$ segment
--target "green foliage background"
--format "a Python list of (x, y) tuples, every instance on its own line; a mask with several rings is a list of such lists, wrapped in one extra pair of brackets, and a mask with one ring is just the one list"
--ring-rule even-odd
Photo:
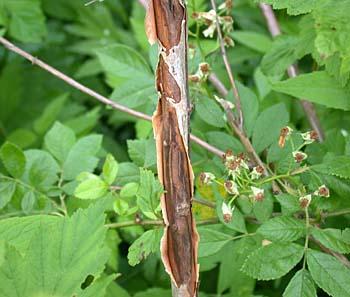
[[(151, 124), (103, 105), (0, 46), (0, 296), (19, 297), (85, 297), (170, 296), (170, 283), (160, 261), (159, 243), (162, 232), (159, 198), (163, 190), (156, 177), (156, 156)], [(235, 46), (228, 49), (228, 57), (237, 81), (245, 121), (244, 128), (256, 151), (270, 167), (273, 174), (282, 175), (289, 171), (292, 148), (290, 142), (282, 149), (277, 145), (280, 129), (287, 125), (300, 132), (311, 130), (298, 98), (306, 99), (314, 103), (326, 136), (324, 143), (312, 143), (306, 147), (307, 159), (299, 169), (301, 173), (295, 177), (305, 193), (315, 192), (322, 183), (330, 187), (330, 198), (314, 197), (309, 207), (310, 219), (306, 218), (291, 185), (287, 183), (285, 193), (277, 195), (271, 192), (270, 181), (260, 181), (265, 190), (265, 201), (256, 204), (246, 197), (236, 199), (232, 220), (228, 225), (222, 218), (221, 204), (229, 195), (217, 184), (202, 186), (197, 180), (195, 196), (216, 204), (216, 210), (196, 205), (194, 209), (197, 221), (219, 218), (219, 223), (198, 227), (201, 238), (199, 257), (201, 270), (200, 296), (248, 297), (253, 296), (324, 296), (347, 297), (350, 291), (350, 271), (340, 260), (347, 261), (350, 250), (350, 136), (350, 55), (350, 3), (346, 0), (267, 0), (275, 9), (283, 34), (272, 41), (257, 3), (250, 0), (236, 0), (230, 14), (234, 20), (234, 31), (227, 34), (235, 41)], [(157, 101), (153, 74), (157, 60), (157, 46), (150, 47), (144, 33), (144, 8), (136, 1), (107, 0), (85, 7), (85, 0), (0, 0), (0, 34), (23, 49), (96, 91), (127, 107), (152, 115)], [(207, 82), (190, 85), (191, 99), (195, 106), (191, 118), (191, 132), (221, 150), (245, 151), (232, 131), (223, 111), (214, 99), (215, 89)], [(224, 67), (216, 38), (206, 39), (201, 32), (205, 28), (190, 18), (190, 43), (195, 47), (195, 55), (189, 59), (190, 74), (195, 74), (200, 62), (208, 62), (212, 70), (230, 91), (225, 99), (233, 102), (233, 95)], [(214, 173), (219, 180), (226, 177), (225, 167), (219, 158), (192, 142), (191, 157), (196, 176), (203, 171)], [(207, 11), (211, 8), (208, 0), (188, 0), (188, 11)], [(300, 69), (299, 77), (287, 79), (286, 68), (297, 61)], [(300, 135), (296, 133), (293, 139), (297, 147), (302, 141)], [(305, 249), (305, 238), (310, 239)]]

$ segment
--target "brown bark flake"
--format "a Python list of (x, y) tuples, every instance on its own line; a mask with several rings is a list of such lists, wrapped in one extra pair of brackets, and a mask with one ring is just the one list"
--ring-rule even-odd
[(188, 112), (189, 108), (187, 81), (187, 22), (186, 9), (183, 0), (150, 0), (149, 9), (146, 24), (149, 41), (153, 43), (155, 35), (159, 42), (159, 60), (156, 75), (156, 84), (159, 95), (158, 107), (153, 117), (153, 124), (157, 147), (157, 158), (158, 176), (164, 187), (165, 192), (161, 200), (164, 221), (166, 225), (161, 244), (162, 259), (165, 267), (177, 289), (176, 296), (193, 297), (197, 295), (198, 274), (199, 268), (197, 263), (198, 235), (191, 210), (191, 201), (193, 194), (193, 174), (188, 152), (189, 118)]

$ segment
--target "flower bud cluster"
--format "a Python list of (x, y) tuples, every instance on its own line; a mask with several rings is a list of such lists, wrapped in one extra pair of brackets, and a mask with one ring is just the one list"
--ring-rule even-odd
[(189, 80), (194, 83), (196, 83), (206, 81), (210, 73), (211, 69), (209, 64), (205, 62), (199, 64), (198, 69), (196, 73), (192, 75), (189, 75)]

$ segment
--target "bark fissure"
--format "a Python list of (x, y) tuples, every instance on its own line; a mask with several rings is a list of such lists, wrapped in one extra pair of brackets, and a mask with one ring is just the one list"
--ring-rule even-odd
[(150, 0), (146, 23), (146, 29), (150, 43), (158, 40), (159, 48), (159, 59), (156, 72), (156, 85), (159, 95), (158, 105), (153, 117), (153, 125), (157, 148), (157, 158), (158, 176), (164, 187), (165, 192), (161, 200), (165, 229), (161, 244), (161, 251), (163, 263), (173, 282), (173, 296), (193, 297), (197, 295), (198, 272), (197, 253), (199, 239), (191, 209), (191, 204), (193, 193), (193, 173), (189, 158), (189, 106), (187, 76), (187, 21), (186, 8), (183, 0)]

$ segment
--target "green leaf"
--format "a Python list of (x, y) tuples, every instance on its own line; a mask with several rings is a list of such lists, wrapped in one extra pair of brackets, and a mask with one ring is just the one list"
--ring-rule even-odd
[(200, 242), (199, 244), (198, 257), (206, 257), (215, 254), (223, 248), (226, 244), (232, 240), (232, 236), (222, 232), (207, 228), (199, 228)]
[(25, 193), (22, 199), (21, 206), (22, 209), (24, 213), (28, 214), (29, 213), (32, 211), (35, 203), (35, 194), (31, 191), (29, 191)]
[(56, 122), (49, 131), (45, 134), (44, 141), (45, 145), (50, 153), (58, 160), (62, 163), (66, 160), (69, 152), (75, 143), (76, 140), (74, 131), (58, 122)]
[(139, 182), (140, 175), (139, 174), (139, 168), (136, 164), (129, 162), (119, 163), (119, 168), (117, 177), (118, 185), (120, 185), (122, 186), (130, 182)]
[(113, 205), (114, 211), (118, 214), (122, 216), (127, 214), (127, 213), (129, 209), (129, 204), (125, 201), (122, 199), (117, 199)]
[(350, 93), (349, 88), (343, 88), (339, 82), (324, 71), (319, 71), (307, 74), (302, 74), (297, 77), (288, 79), (284, 81), (272, 83), (271, 85), (273, 90), (287, 94), (298, 98), (302, 98), (312, 102), (322, 104), (328, 107), (346, 110), (350, 110), (350, 104), (349, 95)]
[(159, 180), (155, 178), (153, 173), (151, 171), (141, 168), (140, 169), (140, 186), (137, 193), (137, 203), (141, 210), (148, 218), (157, 220), (156, 214), (159, 208), (160, 201), (160, 197), (163, 192), (163, 188)]
[[(17, 297), (28, 296), (37, 296), (38, 292), (43, 296), (80, 296), (84, 296), (80, 287), (88, 275), (98, 277), (102, 272), (108, 257), (108, 252), (104, 243), (106, 229), (104, 225), (104, 208), (105, 200), (84, 210), (79, 210), (70, 217), (52, 219), (48, 216), (36, 216), (30, 219), (36, 221), (36, 225), (30, 225), (32, 235), (28, 242), (28, 247), (24, 255), (19, 254), (15, 248), (9, 247), (5, 264), (0, 267), (0, 295)], [(12, 227), (12, 231), (21, 234), (25, 234), (21, 223)], [(17, 218), (18, 223), (24, 220), (28, 222), (27, 218)], [(48, 219), (51, 223), (47, 224)]]
[(150, 68), (147, 63), (141, 55), (133, 49), (127, 46), (119, 44), (115, 44), (117, 45), (110, 46), (97, 50), (97, 55), (105, 71), (109, 74), (116, 77), (124, 79), (134, 79), (138, 77), (150, 77), (151, 75)]
[(41, 9), (41, 2), (38, 0), (2, 0), (1, 3), (4, 10), (9, 17), (6, 25), (9, 27), (9, 32), (11, 36), (23, 42), (32, 42), (36, 43), (40, 42), (46, 33), (45, 18)]
[(231, 37), (236, 41), (246, 46), (247, 47), (259, 52), (265, 53), (266, 52), (271, 48), (272, 44), (271, 38), (264, 34), (259, 33), (255, 32), (245, 31), (234, 31), (236, 32), (230, 34)]
[(82, 138), (77, 141), (73, 146), (69, 152), (67, 157), (63, 165), (63, 176), (65, 180), (71, 180), (75, 178), (78, 174), (84, 171), (91, 172), (94, 170), (98, 162), (98, 158), (95, 157), (95, 154), (100, 150), (102, 139), (102, 135), (90, 135)]
[(306, 1), (302, 0), (260, 0), (258, 1), (266, 3), (272, 5), (274, 9), (287, 9), (287, 13), (291, 15), (296, 15), (303, 14), (311, 12), (314, 7), (316, 0), (310, 0)]
[(114, 155), (108, 154), (106, 158), (106, 160), (103, 167), (103, 175), (106, 182), (110, 185), (114, 182), (117, 176), (119, 167), (117, 162), (113, 156)]
[(63, 94), (55, 99), (47, 105), (43, 111), (41, 116), (34, 121), (34, 123), (33, 127), (36, 133), (37, 132), (40, 136), (40, 134), (44, 134), (54, 122), (64, 106), (68, 98), (68, 94)]
[(162, 229), (156, 229), (147, 231), (141, 235), (138, 239), (133, 242), (129, 249), (128, 256), (128, 261), (131, 266), (134, 266), (138, 264), (143, 260), (147, 258), (150, 253), (154, 253), (160, 249), (160, 239), (162, 235)]
[(135, 108), (143, 105), (147, 103), (151, 102), (155, 105), (157, 97), (156, 90), (154, 84), (154, 79), (152, 76), (146, 77), (138, 77), (130, 79), (116, 87), (111, 96), (112, 100), (124, 106), (131, 108)]
[(21, 148), (23, 149), (28, 147), (32, 145), (37, 139), (37, 135), (31, 131), (26, 129), (19, 128), (12, 132), (7, 138), (8, 141), (13, 143), (17, 145)]
[(335, 258), (331, 256), (318, 251), (312, 250), (311, 249), (307, 251), (307, 263), (311, 274), (313, 278), (317, 285), (330, 295), (334, 297), (342, 297), (347, 296), (350, 291), (350, 285), (349, 281), (350, 277), (350, 270)]
[(114, 274), (112, 274), (107, 277), (105, 277), (99, 278), (86, 288), (82, 291), (82, 293), (77, 297), (105, 297), (107, 287), (111, 284), (116, 277), (118, 275)]
[(151, 288), (145, 291), (139, 292), (134, 295), (134, 297), (171, 297), (172, 295), (172, 294), (171, 290), (167, 289), (159, 288)]
[(246, 273), (246, 274), (259, 280), (270, 280), (279, 278), (283, 276), (289, 272), (302, 258), (304, 253), (304, 249), (302, 246), (292, 243), (272, 243), (256, 250), (248, 257), (242, 267), (242, 271)]
[(212, 126), (219, 128), (221, 128), (225, 126), (224, 114), (223, 112), (218, 105), (214, 100), (207, 97), (201, 96), (199, 100), (195, 102), (195, 107), (196, 113), (202, 120)]
[(235, 152), (241, 152), (245, 150), (240, 142), (240, 141), (231, 135), (227, 133), (219, 131), (210, 131), (205, 134), (209, 143), (213, 145), (223, 151), (227, 151), (227, 149), (230, 149)]
[(129, 140), (127, 141), (128, 149), (128, 153), (131, 159), (140, 167), (145, 167), (147, 168), (154, 167), (155, 170), (156, 160), (156, 148), (155, 141), (153, 137), (148, 138), (150, 139), (144, 140), (146, 139)]
[(311, 167), (314, 171), (325, 174), (329, 175), (333, 175), (342, 178), (350, 179), (350, 156), (336, 156), (331, 159), (326, 161), (321, 164), (314, 165)]
[(120, 196), (123, 198), (128, 198), (135, 197), (137, 193), (139, 188), (139, 184), (134, 182), (130, 182), (132, 183), (127, 183), (121, 190), (120, 192)]
[(301, 209), (300, 204), (297, 198), (291, 195), (285, 194), (278, 194), (280, 195), (275, 195), (276, 200), (280, 203), (283, 215), (291, 215), (295, 213)]
[(26, 150), (25, 155), (27, 160), (27, 164), (25, 172), (23, 176), (23, 180), (29, 183), (40, 190), (47, 191), (54, 183), (58, 181), (58, 177), (57, 175), (60, 171), (59, 166), (55, 160), (48, 152), (40, 150)]
[(11, 175), (16, 178), (21, 178), (24, 172), (26, 164), (26, 159), (24, 154), (20, 148), (16, 145), (12, 143), (8, 142), (7, 142), (1, 147), (0, 152), (0, 157), (6, 169), (9, 173)]
[(311, 231), (311, 235), (323, 245), (328, 248), (337, 252), (342, 253), (349, 253), (350, 251), (350, 229), (348, 228), (342, 231), (338, 229), (334, 229), (330, 228), (326, 229), (322, 229), (312, 228)]
[(15, 182), (7, 181), (2, 181), (1, 179), (0, 186), (0, 209), (1, 209), (6, 206), (11, 199), (16, 189), (16, 184)]
[(79, 184), (75, 191), (74, 195), (77, 197), (81, 199), (95, 199), (99, 198), (103, 196), (107, 193), (108, 189), (108, 184), (99, 177), (94, 175), (91, 175), (91, 177)]
[[(291, 36), (285, 35), (281, 35), (276, 38), (273, 43), (272, 47), (264, 56), (261, 62), (261, 70), (267, 75), (273, 76), (276, 75), (280, 75), (284, 73), (290, 65), (292, 65), (297, 59), (297, 54), (295, 48), (298, 42), (298, 38)], [(275, 62), (278, 61), (278, 63)]]
[(250, 137), (253, 131), (253, 130), (257, 116), (258, 118), (259, 103), (258, 99), (253, 91), (237, 81), (236, 83), (239, 94), (241, 98), (244, 98), (241, 103), (242, 110), (244, 119), (244, 129), (247, 136)]
[(256, 122), (252, 138), (253, 145), (258, 153), (262, 152), (266, 148), (274, 142), (277, 142), (280, 133), (280, 129), (288, 123), (289, 119), (289, 115), (283, 103), (279, 103), (268, 108), (263, 111), (259, 116), (256, 121)]
[(267, 221), (261, 226), (258, 228), (257, 232), (261, 234), (263, 237), (272, 241), (291, 242), (296, 240), (303, 236), (305, 232), (305, 224), (299, 220), (291, 217), (283, 216), (273, 218)]
[(283, 297), (317, 297), (316, 292), (316, 291), (313, 280), (310, 274), (307, 270), (299, 270), (293, 277), (290, 281), (283, 294)]

